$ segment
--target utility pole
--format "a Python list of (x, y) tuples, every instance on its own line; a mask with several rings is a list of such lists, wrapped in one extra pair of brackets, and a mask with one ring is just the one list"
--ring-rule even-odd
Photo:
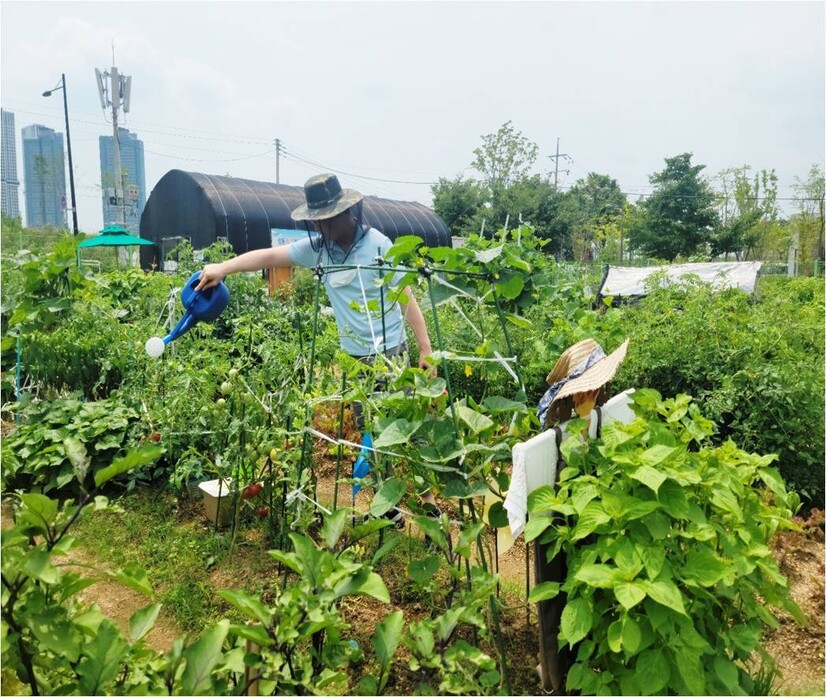
[[(572, 161), (569, 155), (562, 153), (561, 155), (559, 152), (559, 144), (560, 140), (561, 139), (557, 138), (556, 150), (556, 154), (547, 156), (555, 161), (554, 176), (554, 187), (556, 191), (558, 187), (559, 158), (562, 157), (572, 162)], [(563, 170), (564, 173), (569, 173), (569, 170)]]
[(131, 76), (125, 76), (119, 73), (114, 65), (108, 73), (95, 69), (101, 105), (104, 110), (110, 105), (112, 109), (114, 168), (115, 182), (115, 204), (117, 208), (117, 223), (125, 227), (125, 204), (123, 174), (120, 150), (118, 123), (118, 110), (122, 105), (124, 113), (128, 113), (130, 108), (131, 82)]
[(276, 184), (280, 184), (280, 160), (281, 148), (280, 139), (276, 138), (274, 142), (276, 149)]

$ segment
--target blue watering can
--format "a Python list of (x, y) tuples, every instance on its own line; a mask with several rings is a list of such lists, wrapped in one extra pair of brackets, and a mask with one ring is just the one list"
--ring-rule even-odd
[(167, 336), (163, 338), (163, 343), (168, 344), (189, 330), (199, 321), (213, 321), (221, 314), (228, 304), (230, 296), (228, 288), (222, 280), (218, 285), (199, 291), (195, 291), (201, 272), (199, 271), (192, 274), (181, 291), (181, 301), (186, 311), (177, 324)]

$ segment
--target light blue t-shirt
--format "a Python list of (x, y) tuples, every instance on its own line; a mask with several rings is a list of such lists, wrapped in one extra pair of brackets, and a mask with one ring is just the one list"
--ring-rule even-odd
[(377, 266), (375, 260), (377, 256), (383, 257), (392, 244), (384, 234), (373, 228), (357, 228), (355, 245), (346, 253), (336, 244), (324, 245), (320, 251), (314, 251), (308, 238), (291, 243), (287, 248), (294, 265), (314, 269), (320, 264), (323, 270), (332, 265), (347, 265), (345, 269), (326, 271), (323, 276), (323, 282), (336, 319), (341, 348), (352, 356), (368, 356), (397, 348), (406, 341), (401, 309), (397, 301), (399, 289), (384, 286), (384, 321), (382, 323), (380, 277), (379, 269), (359, 267)]

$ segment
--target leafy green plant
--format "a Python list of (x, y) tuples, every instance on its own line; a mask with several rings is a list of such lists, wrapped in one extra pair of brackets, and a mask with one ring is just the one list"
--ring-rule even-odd
[(438, 679), (437, 689), (439, 694), (497, 694), (502, 679), (495, 660), (476, 645), (469, 643), (461, 634), (471, 627), (477, 632), (487, 632), (485, 606), (495, 590), (496, 578), (478, 567), (474, 567), (469, 587), (461, 590), (456, 597), (454, 603), (443, 613), (431, 618), (411, 623), (403, 640), (411, 655), (408, 664), (411, 670), (419, 674), (421, 694), (438, 694), (434, 687)]
[(370, 675), (363, 677), (359, 685), (360, 694), (378, 695), (382, 694), (388, 680), (390, 666), (402, 637), (404, 618), (402, 611), (395, 611), (387, 616), (385, 620), (377, 625), (375, 633), (371, 639), (371, 643), (375, 651), (379, 666), (379, 673), (377, 678)]
[(254, 643), (257, 648), (247, 655), (246, 663), (257, 672), (260, 691), (264, 693), (344, 694), (348, 685), (347, 665), (363, 656), (360, 648), (345, 637), (348, 627), (341, 616), (338, 606), (340, 599), (349, 595), (366, 595), (386, 603), (391, 599), (382, 578), (367, 564), (357, 561), (351, 551), (353, 544), (390, 521), (374, 521), (355, 528), (344, 538), (345, 529), (352, 513), (350, 509), (342, 508), (327, 516), (321, 531), (323, 544), (321, 548), (309, 537), (295, 533), (289, 535), (294, 551), (273, 550), (268, 553), (296, 576), (281, 589), (276, 589), (276, 597), (270, 606), (244, 591), (222, 590), (220, 595), (251, 620), (251, 624), (229, 626), (230, 632)]
[(789, 487), (798, 492), (809, 506), (823, 507), (824, 475), (824, 401), (824, 337), (822, 329), (824, 306), (824, 285), (816, 279), (782, 279), (767, 277), (759, 280), (757, 301), (739, 290), (714, 291), (709, 285), (689, 280), (654, 291), (637, 306), (622, 310), (632, 349), (614, 381), (616, 389), (648, 386), (671, 398), (682, 392), (692, 394), (718, 429), (714, 442), (721, 443), (730, 437), (747, 450), (779, 455), (777, 466)]
[[(801, 502), (795, 493), (788, 493), (777, 471), (770, 466), (776, 457), (748, 454), (729, 440), (716, 448), (711, 444), (712, 424), (686, 394), (664, 401), (655, 390), (639, 390), (633, 395), (637, 419), (629, 425), (609, 424), (599, 439), (587, 444), (575, 437), (563, 442), (562, 453), (566, 465), (559, 473), (557, 491), (545, 486), (529, 495), (529, 509), (534, 515), (525, 530), (526, 541), (537, 538), (549, 545), (548, 557), (565, 554), (568, 571), (565, 583), (544, 582), (532, 590), (531, 601), (566, 595), (559, 631), (560, 645), (571, 650), (572, 662), (567, 678), (567, 689), (603, 694), (710, 694), (753, 693), (754, 681), (747, 664), (754, 651), (759, 651), (762, 628), (779, 626), (770, 608), (782, 608), (803, 622), (802, 614), (790, 597), (787, 579), (781, 574), (767, 544), (774, 532), (795, 527), (790, 518)], [(575, 430), (586, 423), (581, 421), (569, 425)]]
[[(61, 504), (39, 493), (22, 493), (16, 501), (13, 525), (2, 531), (2, 650), (4, 670), (13, 669), (18, 680), (28, 685), (32, 695), (61, 693), (104, 694), (108, 690), (123, 691), (125, 683), (135, 690), (158, 690), (163, 683), (162, 674), (151, 662), (154, 655), (141, 641), (157, 619), (160, 605), (151, 604), (137, 611), (130, 619), (130, 637), (125, 639), (118, 628), (95, 608), (83, 608), (78, 602), (77, 593), (95, 581), (64, 570), (55, 563), (57, 557), (67, 554), (75, 540), (67, 533), (83, 513), (109, 508), (109, 501), (96, 493), (112, 478), (149, 462), (159, 454), (157, 446), (148, 446), (140, 451), (133, 451), (96, 472), (89, 490), (83, 489), (80, 500), (68, 499)], [(152, 598), (152, 592), (144, 572), (135, 565), (128, 565), (108, 576)], [(133, 672), (120, 670), (124, 661), (131, 665)]]
[[(68, 397), (48, 402), (33, 403), (26, 410), (26, 420), (22, 423), (3, 440), (3, 487), (5, 491), (17, 488), (31, 489), (35, 487), (45, 492), (67, 488), (72, 484), (75, 488), (87, 486), (91, 480), (108, 467), (134, 442), (129, 438), (132, 427), (137, 423), (138, 413), (112, 399), (95, 402), (82, 402), (76, 398)], [(156, 445), (140, 451), (154, 453), (153, 462), (164, 451)]]

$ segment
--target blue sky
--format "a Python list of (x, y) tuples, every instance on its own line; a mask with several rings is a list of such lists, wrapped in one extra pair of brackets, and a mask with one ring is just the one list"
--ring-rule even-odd
[(691, 151), (710, 179), (727, 167), (776, 168), (781, 197), (791, 197), (795, 176), (804, 180), (812, 164), (824, 165), (826, 55), (823, 2), (38, 2), (4, 0), (0, 6), (0, 104), (15, 113), (17, 130), (36, 122), (64, 132), (61, 97), (41, 98), (66, 73), (80, 228), (94, 232), (102, 225), (97, 136), (111, 134), (111, 115), (100, 108), (94, 71), (115, 65), (132, 79), (132, 109), (122, 122), (145, 143), (148, 194), (167, 170), (179, 169), (275, 182), (275, 138), (282, 140), (281, 183), (299, 185), (319, 171), (338, 171), (343, 184), (370, 194), (431, 204), (430, 181), (475, 173), (468, 168), (484, 134), (494, 133), (506, 120), (540, 148), (535, 172), (551, 172), (557, 141), (574, 162), (562, 161), (559, 184), (568, 187), (591, 171), (613, 176), (634, 200), (651, 190), (648, 176), (663, 169), (665, 158)]

